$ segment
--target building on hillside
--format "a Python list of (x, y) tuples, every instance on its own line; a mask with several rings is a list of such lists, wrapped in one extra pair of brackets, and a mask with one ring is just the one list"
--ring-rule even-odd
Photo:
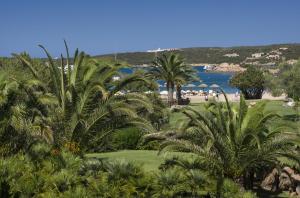
[(254, 58), (260, 58), (265, 54), (263, 53), (255, 53), (251, 55), (253, 59)]
[(113, 81), (117, 81), (120, 80), (120, 76), (113, 76), (112, 79)]
[(271, 55), (267, 55), (266, 58), (269, 59), (279, 59), (280, 57), (280, 55), (276, 54), (269, 54)]
[(268, 53), (269, 54), (274, 54), (281, 55), (283, 53), (278, 50), (273, 50)]
[(226, 54), (222, 56), (229, 57), (238, 57), (240, 55), (236, 53), (231, 53), (233, 54)]
[(159, 48), (157, 49), (151, 50), (147, 50), (147, 52), (153, 53), (167, 51), (177, 51), (181, 49), (177, 48), (169, 48), (163, 49)]
[(285, 47), (281, 47), (283, 48), (279, 48), (279, 50), (287, 50), (289, 48)]

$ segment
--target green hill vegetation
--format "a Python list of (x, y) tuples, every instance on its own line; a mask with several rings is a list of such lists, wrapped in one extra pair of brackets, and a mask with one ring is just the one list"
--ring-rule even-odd
[[(287, 60), (294, 59), (298, 59), (300, 56), (300, 44), (274, 44), (276, 45), (256, 46), (244, 46), (223, 48), (219, 47), (203, 47), (187, 48), (183, 48), (177, 51), (181, 55), (185, 58), (187, 63), (205, 63), (218, 64), (226, 62), (245, 65), (249, 63), (257, 61), (262, 64), (270, 62), (277, 62), (283, 59)], [(155, 57), (156, 53), (146, 52), (129, 52), (125, 53), (121, 53), (117, 54), (117, 59), (119, 60), (128, 62), (130, 64), (138, 65), (151, 63)], [(264, 53), (263, 57), (255, 59), (251, 59), (247, 60), (247, 58), (251, 58), (253, 53)], [(107, 54), (105, 55), (99, 55), (95, 57), (104, 57), (114, 59), (116, 54)], [(274, 58), (268, 59), (267, 55), (276, 55), (276, 50), (280, 51), (279, 58)], [(235, 53), (240, 56), (234, 57), (228, 57), (223, 55), (229, 54), (233, 54)], [(162, 52), (157, 53), (159, 56)], [(278, 48), (288, 48), (286, 49), (280, 49)]]
[[(173, 90), (180, 91), (180, 87), (192, 79), (194, 71), (175, 54), (160, 56), (155, 63), (155, 67), (125, 75), (120, 70), (125, 65), (104, 59), (99, 60), (77, 50), (71, 59), (68, 47), (65, 41), (65, 58), (53, 59), (44, 46), (40, 46), (47, 56), (47, 60), (31, 58), (28, 53), (14, 54), (15, 59), (2, 59), (0, 70), (0, 197), (137, 197), (154, 197), (237, 198), (276, 197), (287, 194), (298, 195), (300, 171), (299, 96), (294, 90), (299, 91), (299, 65), (279, 67), (284, 78), (279, 78), (277, 84), (286, 85), (283, 91), (295, 99), (294, 105), (289, 105), (281, 101), (270, 101), (264, 100), (246, 101), (242, 94), (239, 101), (229, 101), (224, 93), (225, 101), (211, 100), (198, 104), (191, 104), (178, 107), (173, 99)], [(156, 80), (163, 80), (167, 82), (167, 87), (172, 96), (168, 98), (168, 106), (156, 92), (158, 89)], [(249, 66), (246, 70), (257, 76)], [(247, 79), (252, 79), (252, 75), (246, 75)]]

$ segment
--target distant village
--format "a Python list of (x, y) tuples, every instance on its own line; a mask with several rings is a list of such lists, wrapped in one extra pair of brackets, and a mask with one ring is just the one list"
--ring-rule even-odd
[[(250, 55), (252, 56), (246, 57), (244, 61), (240, 62), (240, 64), (223, 63), (221, 64), (208, 64), (202, 63), (208, 71), (209, 70), (216, 70), (216, 67), (222, 67), (218, 69), (232, 67), (233, 70), (240, 70), (237, 68), (241, 65), (247, 65), (268, 66), (275, 66), (277, 61), (278, 61), (285, 58), (281, 55), (283, 55), (283, 51), (285, 51), (289, 49), (286, 47), (282, 47), (277, 49), (266, 52), (268, 53), (262, 52), (257, 52)], [(152, 53), (163, 52), (178, 51), (182, 51), (182, 49), (178, 48), (169, 48), (163, 49), (159, 48), (157, 49), (147, 50), (147, 52)], [(229, 53), (222, 55), (225, 57), (231, 58), (235, 58), (241, 56), (237, 53)], [(294, 64), (297, 60), (291, 59), (293, 60), (287, 60), (290, 64)], [(194, 65), (199, 65), (199, 63), (195, 63), (197, 64), (191, 64)]]
[[(284, 47), (274, 50), (270, 50), (272, 51), (266, 53), (262, 52), (253, 53), (250, 57), (246, 57), (246, 59), (239, 64), (226, 63), (216, 64), (209, 64), (205, 65), (205, 69), (208, 71), (225, 72), (241, 72), (245, 70), (246, 69), (240, 66), (243, 65), (249, 65), (264, 66), (270, 68), (271, 68), (276, 65), (276, 61), (283, 59), (282, 52), (286, 50), (288, 50), (288, 48)], [(240, 55), (237, 53), (227, 53), (229, 54), (224, 54), (223, 56), (231, 58), (239, 57)], [(287, 61), (290, 65), (294, 63), (298, 60), (289, 60)]]
[[(275, 50), (271, 50), (271, 51), (266, 53), (262, 52), (253, 53), (250, 57), (246, 57), (246, 59), (242, 62), (239, 64), (244, 65), (251, 65), (270, 66), (275, 66), (277, 61), (282, 59), (283, 61), (284, 57), (282, 55), (284, 50), (285, 51), (289, 49), (287, 47), (283, 47)], [(236, 57), (239, 57), (239, 54), (237, 53), (233, 53), (229, 54), (226, 54), (223, 56), (232, 58)], [(291, 64), (292, 64), (296, 62), (298, 60), (286, 60)], [(264, 63), (262, 63), (262, 60), (264, 60)]]
[[(286, 47), (282, 47), (268, 52), (257, 52), (252, 54), (239, 64), (228, 63), (226, 62), (219, 64), (207, 64), (203, 63), (191, 64), (194, 66), (200, 65), (205, 67), (204, 68), (208, 71), (223, 72), (241, 72), (245, 70), (245, 68), (240, 66), (247, 65), (251, 65), (267, 67), (271, 70), (273, 66), (276, 66), (276, 62), (280, 60), (284, 60), (283, 53), (283, 51), (285, 51), (289, 49)], [(241, 56), (237, 53), (230, 53), (222, 55), (225, 57), (231, 58), (235, 58)], [(289, 60), (285, 60), (290, 64), (293, 64), (297, 62), (297, 60), (293, 59)]]

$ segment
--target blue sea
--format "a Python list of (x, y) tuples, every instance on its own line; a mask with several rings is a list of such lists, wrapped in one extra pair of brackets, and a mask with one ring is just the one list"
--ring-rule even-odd
[[(210, 85), (215, 84), (219, 85), (226, 93), (234, 93), (238, 91), (238, 89), (229, 85), (229, 82), (230, 78), (235, 74), (231, 73), (219, 73), (207, 72), (205, 71), (203, 66), (198, 66), (193, 68), (196, 70), (197, 70), (199, 78), (200, 78), (201, 82), (193, 82), (191, 83), (195, 85), (195, 87), (187, 87), (183, 86), (183, 90), (199, 90), (203, 88), (199, 88), (198, 85), (204, 83), (208, 85), (208, 87), (204, 89), (206, 91), (213, 88), (209, 88)], [(132, 73), (133, 71), (134, 70), (127, 68), (123, 68), (125, 69), (121, 69), (121, 72), (126, 73)], [(164, 87), (164, 82), (162, 81), (157, 82), (161, 85), (160, 90), (161, 91), (166, 90), (166, 87)]]

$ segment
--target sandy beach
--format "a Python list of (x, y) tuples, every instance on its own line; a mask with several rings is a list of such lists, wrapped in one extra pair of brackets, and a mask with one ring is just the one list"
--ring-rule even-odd
[[(194, 95), (196, 96), (188, 95), (183, 98), (190, 98), (191, 102), (192, 103), (196, 103), (205, 102), (205, 98), (204, 96)], [(262, 99), (267, 100), (283, 100), (287, 97), (284, 95), (277, 97), (272, 96), (270, 93), (266, 92), (265, 94), (264, 92)], [(227, 94), (227, 98), (232, 102), (237, 102), (239, 101), (239, 97), (240, 96), (236, 97), (235, 94)], [(224, 102), (225, 100), (224, 95), (220, 94), (218, 99), (215, 96), (216, 100), (218, 101), (220, 101)], [(162, 98), (167, 99), (167, 96), (165, 95), (161, 95)], [(209, 96), (209, 99), (213, 99), (215, 97), (214, 96)]]

